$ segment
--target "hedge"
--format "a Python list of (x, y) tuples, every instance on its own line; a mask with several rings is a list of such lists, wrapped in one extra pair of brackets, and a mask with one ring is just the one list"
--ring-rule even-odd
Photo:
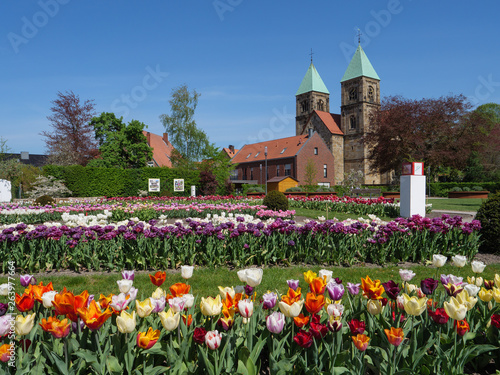
[(494, 193), (500, 191), (500, 182), (442, 182), (438, 183), (430, 183), (431, 196), (446, 197), (449, 190), (455, 187), (459, 187), (463, 189), (465, 187), (472, 188), (476, 186), (481, 186), (485, 190), (491, 192), (489, 193)]
[[(190, 186), (195, 185), (199, 191), (199, 172), (195, 170), (190, 170), (162, 167), (148, 167), (137, 169), (104, 168), (96, 167), (84, 167), (79, 165), (69, 166), (63, 166), (47, 165), (43, 170), (45, 175), (51, 175), (63, 181), (68, 188), (72, 191), (72, 195), (78, 197), (113, 196), (137, 196), (139, 190), (148, 190), (148, 178), (159, 178), (161, 191), (158, 195), (173, 195), (186, 196), (190, 195)], [(185, 191), (182, 193), (173, 193), (173, 179), (179, 179), (184, 178)]]

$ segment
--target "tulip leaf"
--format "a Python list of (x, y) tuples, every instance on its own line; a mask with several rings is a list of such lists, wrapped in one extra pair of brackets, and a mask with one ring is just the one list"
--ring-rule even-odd
[(112, 374), (117, 375), (123, 373), (123, 369), (121, 365), (119, 363), (117, 358), (113, 356), (108, 356), (106, 359), (106, 364), (108, 371)]
[(335, 367), (333, 370), (333, 375), (339, 375), (346, 374), (350, 373), (349, 369), (348, 369), (344, 367)]

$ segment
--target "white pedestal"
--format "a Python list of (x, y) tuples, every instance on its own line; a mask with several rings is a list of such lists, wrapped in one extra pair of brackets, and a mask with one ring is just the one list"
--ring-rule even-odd
[(9, 202), (12, 200), (11, 187), (11, 182), (7, 180), (0, 179), (0, 202)]
[(195, 197), (196, 195), (196, 186), (192, 185), (191, 188), (191, 197)]
[(425, 218), (425, 206), (426, 176), (405, 175), (400, 177), (400, 217), (410, 217), (417, 214)]

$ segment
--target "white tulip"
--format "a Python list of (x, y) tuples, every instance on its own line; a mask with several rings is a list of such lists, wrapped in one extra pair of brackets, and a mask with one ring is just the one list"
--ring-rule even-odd
[(318, 274), (319, 278), (324, 279), (326, 280), (324, 281), (328, 284), (332, 278), (333, 272), (333, 271), (323, 269), (321, 270), (320, 270)]
[(184, 265), (182, 266), (181, 267), (181, 274), (182, 278), (187, 279), (191, 278), (193, 274), (194, 267), (192, 266)]
[(43, 294), (41, 297), (43, 305), (45, 308), (49, 308), (53, 307), (52, 301), (53, 302), (57, 293), (56, 291), (49, 291), (44, 293)]
[(460, 255), (456, 255), (452, 257), (453, 266), (454, 265), (461, 268), (462, 267), (464, 267), (467, 262), (467, 258), (464, 256)]
[(447, 257), (438, 254), (434, 254), (433, 256), (433, 260), (432, 262), (434, 266), (439, 268), (440, 267), (444, 266), (447, 260)]
[(122, 280), (117, 280), (117, 282), (119, 289), (120, 293), (122, 293), (127, 294), (130, 290), (133, 284), (133, 282), (132, 280), (120, 279)]
[(486, 266), (487, 265), (480, 261), (473, 261), (472, 263), (471, 261), (472, 271), (475, 273), (482, 273), (484, 269)]

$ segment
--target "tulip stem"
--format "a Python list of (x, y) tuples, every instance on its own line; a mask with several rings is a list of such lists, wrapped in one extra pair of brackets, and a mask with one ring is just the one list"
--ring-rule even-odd
[(64, 339), (64, 349), (65, 363), (67, 371), (69, 372), (69, 366), (68, 349), (68, 339), (66, 336)]

